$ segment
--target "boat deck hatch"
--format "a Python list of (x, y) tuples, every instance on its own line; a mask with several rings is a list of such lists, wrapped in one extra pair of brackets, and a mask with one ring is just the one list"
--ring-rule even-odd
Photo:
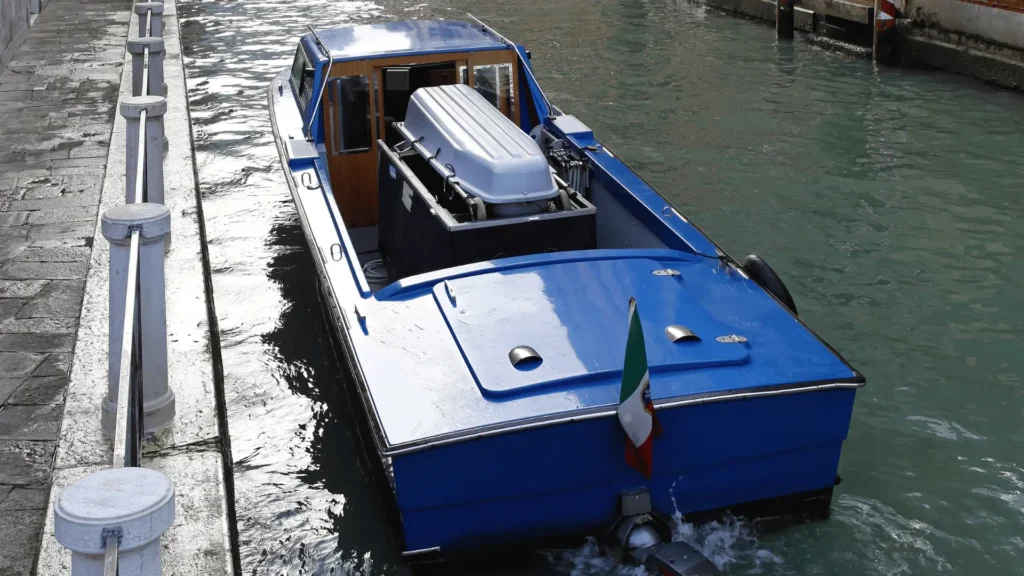
[[(512, 396), (551, 386), (567, 386), (620, 377), (627, 330), (629, 297), (636, 297), (643, 325), (650, 369), (654, 373), (747, 363), (749, 344), (716, 340), (735, 331), (716, 321), (686, 290), (687, 265), (681, 263), (679, 275), (652, 275), (665, 266), (649, 259), (626, 259), (558, 263), (477, 275), (440, 282), (433, 289), (434, 297), (482, 392), (488, 396)], [(673, 341), (665, 336), (666, 327), (683, 325), (696, 337)], [(522, 362), (523, 350), (529, 350), (530, 362)]]

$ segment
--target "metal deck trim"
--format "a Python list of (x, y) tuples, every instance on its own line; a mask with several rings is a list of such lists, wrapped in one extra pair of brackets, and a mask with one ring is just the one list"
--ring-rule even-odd
[[(477, 431), (468, 431), (433, 440), (428, 439), (409, 444), (405, 446), (400, 445), (382, 452), (383, 457), (392, 457), (498, 435), (616, 416), (617, 412), (615, 407), (607, 407), (585, 412), (581, 411), (570, 415), (555, 415), (532, 420), (520, 420)], [(855, 381), (788, 385), (775, 389), (743, 392), (738, 391), (696, 396), (678, 397), (659, 401), (654, 404), (656, 409), (676, 408), (681, 406), (698, 405), (725, 401), (740, 400), (835, 390), (855, 390), (865, 386), (864, 380)]]

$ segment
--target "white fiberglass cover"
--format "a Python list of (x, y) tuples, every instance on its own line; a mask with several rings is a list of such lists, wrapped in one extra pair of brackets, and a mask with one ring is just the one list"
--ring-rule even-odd
[(536, 143), (471, 87), (461, 84), (419, 88), (411, 96), (404, 125), (407, 132), (415, 139), (442, 164), (454, 167), (455, 179), (465, 191), (490, 204), (522, 202), (550, 199), (558, 194), (547, 160)]

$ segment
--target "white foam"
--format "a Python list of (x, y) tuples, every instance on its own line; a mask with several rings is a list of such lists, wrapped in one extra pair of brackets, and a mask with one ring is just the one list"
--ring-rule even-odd
[[(736, 564), (744, 566), (746, 573), (759, 574), (765, 567), (782, 563), (783, 559), (769, 550), (761, 547), (751, 523), (741, 518), (727, 516), (719, 520), (699, 525), (684, 521), (673, 495), (672, 499), (675, 510), (672, 516), (672, 540), (689, 544), (706, 556), (720, 569)], [(576, 549), (549, 553), (549, 558), (560, 571), (571, 576), (649, 576), (642, 567), (617, 565), (614, 561), (603, 555), (595, 539), (590, 538), (585, 545)]]

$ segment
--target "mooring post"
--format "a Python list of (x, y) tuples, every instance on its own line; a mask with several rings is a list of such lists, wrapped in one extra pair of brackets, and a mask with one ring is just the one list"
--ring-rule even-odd
[(899, 58), (899, 33), (896, 26), (896, 9), (893, 0), (875, 0), (875, 15), (873, 45), (873, 59), (876, 64), (895, 65)]
[[(123, 98), (120, 110), (122, 115), (127, 121), (126, 160), (126, 204), (141, 201), (159, 204), (164, 204), (163, 171), (163, 144), (164, 136), (163, 117), (167, 109), (166, 99), (161, 96), (135, 96)], [(145, 113), (145, 138), (142, 146), (145, 157), (143, 195), (136, 195), (138, 158), (140, 152), (139, 135), (143, 113)]]
[(103, 402), (103, 427), (112, 433), (117, 408), (118, 380), (120, 376), (122, 336), (132, 231), (140, 231), (139, 263), (140, 311), (144, 425), (148, 432), (170, 424), (175, 414), (175, 397), (168, 384), (164, 256), (165, 244), (170, 232), (170, 212), (164, 205), (149, 203), (140, 203), (113, 207), (104, 212), (101, 219), (102, 234), (110, 242), (109, 281), (108, 393)]
[[(134, 11), (139, 17), (138, 37), (152, 37), (161, 38), (163, 29), (162, 26), (162, 17), (165, 5), (161, 2), (139, 2), (134, 5)], [(147, 30), (147, 12), (151, 12), (151, 25), (149, 30)]]
[(149, 61), (149, 67), (147, 95), (166, 96), (166, 87), (164, 81), (164, 71), (163, 67), (165, 51), (163, 38), (142, 37), (137, 39), (128, 39), (127, 44), (127, 50), (132, 56), (132, 96), (139, 96), (143, 94), (143, 88), (142, 83), (144, 75), (146, 50), (148, 49)]
[(778, 39), (792, 39), (794, 35), (795, 0), (776, 0), (776, 34)]
[(70, 576), (102, 576), (104, 572), (104, 554), (111, 539), (117, 542), (117, 573), (121, 576), (161, 576), (161, 553), (160, 538), (172, 525), (175, 514), (175, 489), (169, 478), (157, 471), (145, 468), (122, 467), (99, 470), (79, 479), (63, 490), (54, 503), (54, 531), (56, 538), (61, 545), (72, 551)]

